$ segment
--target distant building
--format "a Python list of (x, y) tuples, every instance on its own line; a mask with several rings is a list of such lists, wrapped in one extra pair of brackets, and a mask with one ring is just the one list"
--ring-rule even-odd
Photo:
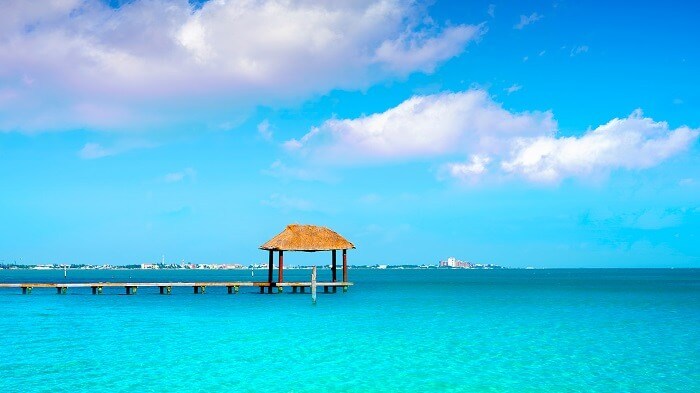
[(460, 268), (471, 268), (474, 266), (469, 262), (467, 262), (459, 260), (453, 257), (449, 257), (446, 261), (440, 261), (439, 266), (439, 267)]

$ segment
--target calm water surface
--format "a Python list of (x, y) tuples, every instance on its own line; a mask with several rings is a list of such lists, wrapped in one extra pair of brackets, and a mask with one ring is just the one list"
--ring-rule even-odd
[[(103, 296), (92, 296), (89, 289), (69, 289), (67, 296), (57, 296), (54, 290), (36, 288), (30, 296), (21, 295), (19, 289), (0, 289), (0, 390), (5, 392), (162, 391), (380, 391), (561, 391), (700, 392), (700, 269), (599, 270), (514, 270), (492, 271), (407, 270), (350, 270), (350, 279), (357, 284), (347, 294), (319, 294), (318, 304), (312, 307), (309, 294), (260, 295), (246, 287), (237, 295), (227, 295), (224, 289), (208, 288), (206, 295), (192, 295), (192, 288), (174, 288), (171, 296), (158, 296), (158, 289), (140, 288), (136, 296), (124, 296), (122, 288), (106, 288)], [(250, 280), (250, 271), (130, 271), (68, 271), (69, 281), (129, 281)], [(0, 271), (0, 282), (62, 281), (63, 271), (4, 271)], [(309, 271), (285, 271), (286, 280), (308, 279)], [(256, 271), (257, 280), (265, 278), (265, 271)], [(320, 270), (321, 279), (330, 274)]]

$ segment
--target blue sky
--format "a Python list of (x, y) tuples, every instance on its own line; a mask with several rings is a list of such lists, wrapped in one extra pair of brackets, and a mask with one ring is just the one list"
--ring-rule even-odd
[[(291, 222), (328, 225), (356, 244), (349, 261), (364, 264), (434, 263), (449, 256), (482, 263), (546, 267), (700, 267), (700, 149), (698, 145), (700, 92), (698, 6), (692, 2), (620, 4), (564, 1), (536, 2), (514, 1), (433, 2), (371, 1), (344, 2), (272, 1), (184, 2), (146, 1), (112, 2), (66, 0), (49, 5), (22, 1), (3, 2), (0, 27), (0, 261), (38, 263), (137, 263), (158, 261), (163, 253), (167, 261), (260, 263), (267, 256), (256, 248)], [(320, 263), (328, 255), (293, 254), (288, 263)]]

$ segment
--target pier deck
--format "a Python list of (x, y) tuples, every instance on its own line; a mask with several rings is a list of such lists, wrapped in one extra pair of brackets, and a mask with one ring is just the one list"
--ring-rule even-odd
[[(31, 293), (33, 288), (56, 288), (58, 294), (65, 294), (68, 288), (91, 288), (93, 294), (101, 294), (103, 289), (107, 287), (120, 287), (125, 288), (126, 294), (136, 294), (136, 288), (143, 287), (159, 287), (161, 294), (170, 294), (173, 287), (192, 287), (195, 294), (204, 293), (207, 287), (226, 287), (229, 293), (238, 293), (240, 287), (259, 287), (262, 294), (267, 287), (268, 293), (272, 293), (272, 288), (277, 288), (280, 293), (284, 287), (289, 287), (293, 288), (293, 292), (297, 292), (297, 288), (301, 288), (303, 293), (305, 288), (313, 286), (312, 282), (236, 282), (233, 281), (229, 282), (122, 282), (50, 283), (41, 282), (31, 283), (0, 283), (0, 288), (21, 288), (23, 294)], [(316, 282), (314, 286), (321, 287), (327, 292), (329, 288), (334, 288), (333, 293), (337, 287), (342, 287), (345, 292), (348, 287), (354, 285), (350, 282)]]

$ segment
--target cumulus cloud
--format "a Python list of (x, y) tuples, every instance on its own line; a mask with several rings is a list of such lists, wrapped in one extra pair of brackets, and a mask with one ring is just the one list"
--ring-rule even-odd
[(462, 162), (453, 162), (443, 165), (442, 172), (461, 180), (474, 179), (489, 173), (489, 167), (493, 167), (499, 176), (515, 176), (537, 182), (557, 182), (565, 178), (599, 176), (616, 169), (644, 169), (657, 165), (689, 148), (698, 138), (700, 130), (683, 126), (672, 130), (667, 123), (646, 118), (639, 109), (626, 118), (617, 118), (579, 136), (562, 137), (557, 135), (557, 124), (551, 112), (511, 112), (492, 100), (486, 91), (477, 89), (462, 92), (415, 96), (384, 112), (363, 116), (353, 119), (331, 119), (312, 129), (303, 137), (285, 142), (286, 146), (302, 155), (331, 164), (363, 164), (374, 161), (404, 161), (431, 157), (440, 158), (465, 154), (469, 159)]
[(332, 119), (315, 128), (298, 140), (294, 139), (284, 143), (288, 148), (329, 159), (336, 163), (423, 157), (434, 157), (456, 152), (473, 151), (487, 154), (500, 151), (503, 147), (502, 139), (528, 135), (540, 135), (555, 131), (556, 125), (550, 112), (537, 112), (511, 113), (493, 101), (484, 90), (475, 89), (456, 93), (445, 93), (423, 96), (415, 96), (384, 112), (352, 119)]
[(211, 104), (249, 106), (296, 100), (337, 89), (356, 89), (384, 79), (402, 76), (414, 72), (431, 72), (437, 65), (461, 53), (468, 42), (478, 37), (483, 30), (481, 26), (460, 25), (443, 27), (431, 22), (424, 8), (412, 2), (399, 0), (363, 0), (348, 2), (312, 2), (303, 0), (209, 1), (196, 8), (184, 0), (133, 0), (113, 9), (100, 0), (40, 2), (7, 0), (0, 15), (0, 83), (3, 87), (0, 130), (36, 130), (87, 127), (119, 129), (146, 122), (156, 124), (180, 116), (182, 107), (200, 104), (207, 109)]
[(556, 181), (566, 177), (581, 177), (603, 173), (619, 168), (630, 169), (644, 169), (654, 166), (687, 149), (698, 137), (699, 130), (682, 127), (671, 130), (666, 122), (656, 122), (652, 119), (643, 117), (641, 110), (637, 110), (628, 117), (621, 119), (617, 118), (580, 136), (564, 137), (545, 136), (534, 138), (522, 138), (515, 141), (511, 158), (503, 162), (502, 166), (505, 171), (518, 174), (535, 181), (549, 182)]
[(543, 18), (543, 15), (534, 12), (528, 16), (526, 15), (520, 15), (520, 21), (512, 27), (515, 29), (519, 29), (518, 30), (522, 29), (526, 26), (531, 24)]

